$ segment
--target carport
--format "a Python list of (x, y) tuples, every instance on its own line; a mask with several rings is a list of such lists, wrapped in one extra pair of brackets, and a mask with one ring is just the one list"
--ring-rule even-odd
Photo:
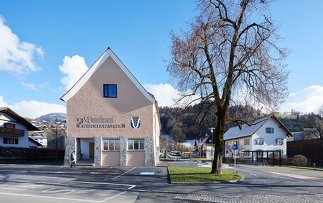
[[(275, 166), (275, 157), (277, 157), (276, 155), (278, 155), (278, 162), (277, 164), (280, 166), (282, 165), (282, 160), (281, 153), (283, 153), (279, 150), (267, 150), (261, 151), (257, 150), (253, 151), (247, 150), (242, 152), (251, 153), (251, 158), (252, 162), (256, 161), (256, 163), (264, 163), (266, 161), (267, 165), (272, 159), (272, 165)], [(268, 157), (271, 155), (272, 155), (272, 157)]]

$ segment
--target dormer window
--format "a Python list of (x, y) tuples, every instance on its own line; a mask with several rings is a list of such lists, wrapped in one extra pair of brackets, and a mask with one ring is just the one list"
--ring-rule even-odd
[(117, 84), (104, 84), (103, 87), (103, 96), (107, 98), (117, 98)]
[(3, 126), (4, 128), (8, 128), (15, 129), (15, 124), (11, 123), (4, 123)]

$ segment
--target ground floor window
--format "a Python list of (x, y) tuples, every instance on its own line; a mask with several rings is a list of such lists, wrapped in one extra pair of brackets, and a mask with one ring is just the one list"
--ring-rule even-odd
[(8, 138), (4, 137), (3, 140), (3, 144), (18, 144), (18, 138)]
[(103, 143), (104, 141), (104, 145), (103, 150), (108, 151), (119, 151), (120, 149), (120, 140), (104, 140)]
[(144, 141), (143, 139), (140, 139), (136, 140), (128, 140), (128, 150), (144, 150)]
[(247, 157), (245, 156), (250, 156), (250, 152), (248, 151), (245, 151), (243, 152), (243, 156)]

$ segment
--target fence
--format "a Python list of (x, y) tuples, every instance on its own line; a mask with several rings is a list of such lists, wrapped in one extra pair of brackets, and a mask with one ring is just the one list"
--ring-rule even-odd
[(323, 166), (323, 139), (310, 139), (308, 140), (303, 140), (297, 141), (287, 142), (287, 155), (290, 159), (291, 158), (295, 155), (301, 155), (306, 156), (311, 165), (314, 163), (318, 166)]
[(8, 148), (4, 147), (0, 147), (0, 163), (34, 163), (55, 162), (59, 162), (57, 163), (63, 162), (64, 156), (64, 150), (57, 150), (42, 148), (16, 148), (12, 147)]

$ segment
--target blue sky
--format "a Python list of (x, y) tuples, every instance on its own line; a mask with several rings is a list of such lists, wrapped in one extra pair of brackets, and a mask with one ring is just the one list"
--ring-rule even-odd
[[(78, 71), (83, 71), (93, 63), (108, 46), (114, 51), (141, 83), (158, 98), (161, 105), (172, 105), (171, 95), (177, 92), (169, 82), (169, 76), (166, 70), (167, 61), (170, 57), (170, 32), (187, 28), (188, 23), (197, 13), (195, 0), (132, 1), (130, 0), (122, 1), (19, 1), (15, 0), (7, 1), (0, 0), (0, 79), (2, 84), (0, 88), (0, 106), (6, 105), (11, 107), (23, 116), (34, 117), (53, 111), (64, 111), (64, 103), (58, 99), (65, 91), (72, 78), (78, 75), (77, 71), (70, 70), (70, 67), (83, 67)], [(288, 111), (292, 108), (304, 112), (314, 111), (323, 104), (323, 60), (323, 53), (320, 48), (323, 44), (323, 28), (322, 24), (323, 14), (319, 8), (323, 8), (323, 1), (319, 0), (305, 1), (280, 0), (273, 3), (271, 7), (272, 16), (279, 28), (279, 33), (284, 39), (281, 44), (291, 50), (286, 62), (291, 73), (289, 80), (289, 88), (290, 96), (282, 106), (280, 111)], [(10, 55), (1, 54), (9, 50), (14, 53)], [(65, 76), (65, 82), (60, 80)]]

